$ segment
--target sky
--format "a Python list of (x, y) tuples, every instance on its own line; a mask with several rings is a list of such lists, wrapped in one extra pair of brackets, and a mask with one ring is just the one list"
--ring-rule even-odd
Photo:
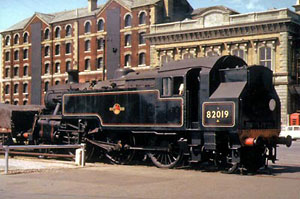
[[(0, 0), (1, 4), (0, 13), (0, 32), (3, 31), (13, 25), (24, 19), (32, 16), (35, 12), (48, 13), (52, 13), (66, 10), (70, 10), (78, 8), (87, 7), (88, 3), (88, 0)], [(241, 13), (256, 12), (263, 11), (270, 9), (277, 8), (288, 8), (294, 10), (293, 6), (296, 2), (296, 0), (188, 0), (191, 5), (194, 9), (199, 8), (213, 6), (218, 5), (222, 5), (228, 7), (237, 11)], [(98, 4), (103, 4), (108, 0), (98, 0)]]

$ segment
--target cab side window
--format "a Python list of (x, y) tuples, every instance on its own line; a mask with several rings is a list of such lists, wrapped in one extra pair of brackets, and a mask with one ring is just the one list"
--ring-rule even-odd
[(173, 95), (182, 95), (184, 90), (184, 88), (183, 77), (174, 77), (173, 80), (174, 80), (173, 83)]
[(172, 79), (169, 77), (165, 78), (163, 78), (163, 96), (171, 96), (171, 90), (172, 92), (171, 87)]
[(163, 87), (163, 96), (181, 95), (183, 94), (184, 90), (184, 81), (183, 77), (178, 77), (170, 78), (172, 77), (167, 77), (162, 79)]

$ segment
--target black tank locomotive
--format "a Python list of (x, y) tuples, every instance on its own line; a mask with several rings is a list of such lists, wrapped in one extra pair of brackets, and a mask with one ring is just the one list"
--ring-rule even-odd
[(254, 171), (265, 165), (268, 160), (276, 161), (276, 144), (290, 144), (288, 139), (279, 138), (280, 128), (280, 102), (272, 82), (272, 71), (262, 66), (249, 66), (241, 59), (234, 56), (224, 56), (222, 57), (209, 57), (170, 62), (157, 70), (145, 72), (138, 72), (128, 69), (117, 70), (115, 79), (91, 84), (83, 84), (72, 82), (66, 85), (58, 85), (51, 88), (47, 93), (45, 99), (46, 107), (40, 115), (36, 116), (29, 138), (37, 143), (53, 143), (60, 144), (87, 143), (87, 153), (91, 155), (95, 151), (100, 151), (112, 162), (122, 164), (129, 163), (137, 151), (142, 152), (148, 156), (156, 166), (164, 168), (173, 168), (185, 157), (190, 162), (199, 162), (212, 161), (217, 165), (227, 165), (230, 172), (239, 166)]

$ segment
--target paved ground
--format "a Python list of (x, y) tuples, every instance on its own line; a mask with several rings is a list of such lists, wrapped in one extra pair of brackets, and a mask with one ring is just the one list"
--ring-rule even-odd
[(279, 198), (300, 199), (300, 142), (296, 142), (288, 151), (285, 147), (280, 147), (278, 153), (280, 160), (276, 165), (272, 165), (273, 173), (262, 172), (254, 176), (230, 175), (219, 172), (206, 172), (199, 170), (185, 169), (165, 170), (147, 166), (122, 166), (110, 165), (101, 163), (91, 164), (84, 168), (78, 167), (43, 170), (39, 172), (32, 172), (23, 174), (5, 175), (0, 175), (0, 193), (1, 199), (12, 198), (30, 198), (34, 199), (55, 198), (76, 198), (80, 199), (99, 198), (113, 198), (111, 199), (125, 198), (136, 199), (141, 198), (145, 199), (164, 198), (223, 198), (221, 199), (234, 198), (270, 198), (275, 199)]

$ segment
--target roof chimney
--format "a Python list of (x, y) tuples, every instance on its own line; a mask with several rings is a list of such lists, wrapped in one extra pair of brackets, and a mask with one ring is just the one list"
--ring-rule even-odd
[(88, 8), (89, 12), (91, 12), (97, 9), (97, 0), (88, 0)]
[(296, 5), (292, 6), (295, 8), (295, 12), (299, 14), (300, 14), (300, 0), (297, 0), (296, 3)]

